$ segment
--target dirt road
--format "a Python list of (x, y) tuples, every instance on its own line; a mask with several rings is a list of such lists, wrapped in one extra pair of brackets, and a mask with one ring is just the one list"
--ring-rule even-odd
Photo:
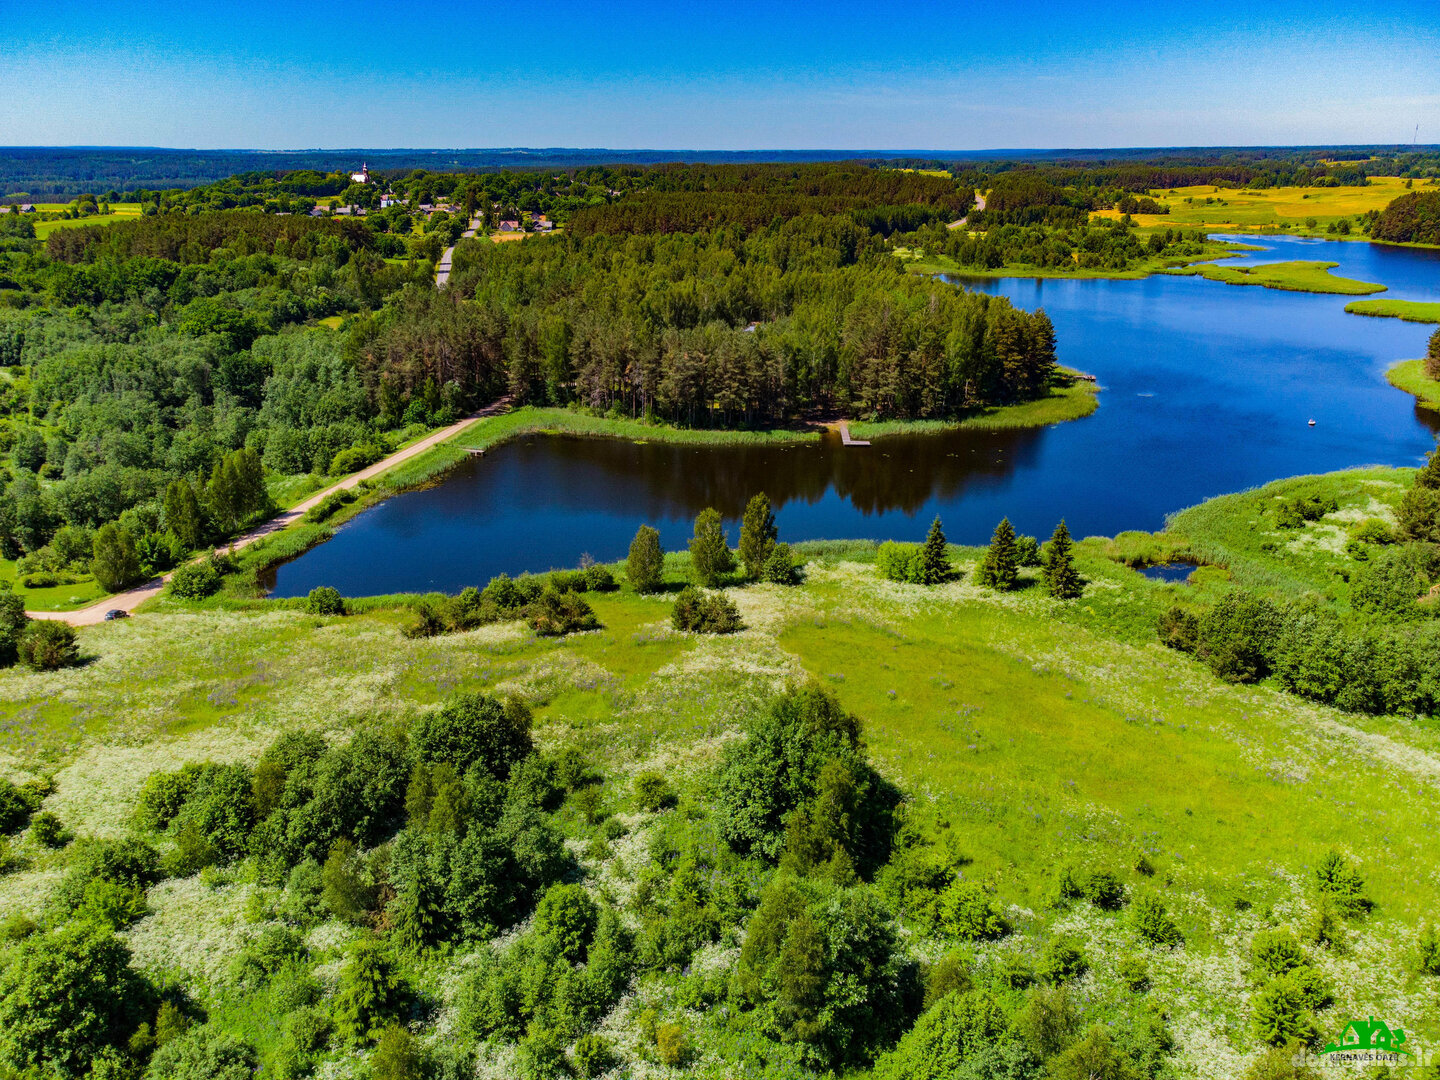
[[(377, 476), (400, 463), (417, 456), (458, 434), (475, 421), (504, 412), (509, 407), (508, 399), (502, 399), (443, 429), (324, 489), (297, 505), (238, 537), (227, 549), (243, 548), (296, 522), (309, 510), (335, 492), (355, 487), (360, 481)], [(74, 625), (92, 625), (103, 621), (106, 613), (117, 609), (129, 612), (159, 593), (172, 576), (172, 572), (85, 608), (67, 612), (26, 612), (32, 618), (64, 621)]]

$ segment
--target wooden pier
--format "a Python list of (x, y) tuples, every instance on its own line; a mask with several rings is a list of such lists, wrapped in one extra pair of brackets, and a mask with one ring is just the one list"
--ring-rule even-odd
[(869, 440), (858, 440), (851, 437), (847, 421), (841, 420), (837, 426), (842, 439), (842, 444), (846, 446), (870, 446)]

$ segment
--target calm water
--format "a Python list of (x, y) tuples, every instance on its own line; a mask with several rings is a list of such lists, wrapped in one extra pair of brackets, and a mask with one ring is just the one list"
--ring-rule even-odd
[[(984, 542), (1001, 516), (1042, 539), (1062, 516), (1077, 536), (1161, 527), (1167, 512), (1285, 476), (1373, 463), (1413, 466), (1433, 444), (1440, 420), (1386, 383), (1383, 372), (1394, 360), (1422, 355), (1432, 327), (1344, 314), (1346, 299), (1162, 276), (1137, 281), (1004, 279), (972, 286), (1009, 297), (1021, 308), (1045, 307), (1057, 327), (1061, 362), (1097, 375), (1103, 388), (1098, 412), (1086, 419), (1036, 431), (908, 437), (846, 450), (835, 438), (804, 447), (704, 449), (558, 437), (522, 439), (465, 463), (439, 486), (390, 499), (339, 529), (334, 539), (275, 571), (274, 596), (296, 596), (324, 583), (350, 595), (433, 589), (453, 591), (497, 574), (575, 566), (584, 553), (602, 561), (621, 558), (640, 522), (656, 525), (668, 550), (683, 547), (697, 511), (712, 504), (729, 519), (732, 544), (747, 497), (762, 489), (775, 501), (782, 538), (920, 538), (938, 513), (952, 541)], [(1372, 247), (1368, 244), (1265, 238), (1251, 260), (1323, 259), (1340, 263), (1335, 273), (1389, 284), (1391, 297), (1440, 300), (1440, 253)]]

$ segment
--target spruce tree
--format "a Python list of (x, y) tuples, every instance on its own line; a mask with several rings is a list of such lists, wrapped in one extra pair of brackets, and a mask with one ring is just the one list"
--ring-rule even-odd
[(656, 592), (662, 584), (663, 570), (663, 552), (657, 530), (647, 525), (641, 525), (631, 543), (626, 564), (626, 574), (633, 588), (640, 593)]
[(932, 523), (923, 546), (921, 557), (922, 562), (921, 579), (923, 584), (930, 585), (938, 584), (948, 579), (953, 570), (946, 554), (947, 540), (942, 530), (941, 521), (938, 515)]
[(1440, 379), (1440, 329), (1437, 329), (1429, 339), (1427, 354), (1424, 367), (1427, 376), (1433, 379)]
[(768, 497), (762, 492), (752, 497), (747, 505), (742, 521), (739, 542), (739, 554), (748, 577), (758, 580), (778, 540), (778, 530)]
[(977, 573), (977, 579), (980, 584), (999, 590), (1009, 590), (1015, 587), (1018, 570), (1018, 560), (1016, 548), (1016, 533), (1006, 517), (995, 529), (990, 545)]
[(735, 566), (734, 558), (728, 546), (723, 528), (723, 521), (718, 511), (708, 507), (698, 515), (695, 522), (694, 533), (689, 545), (695, 576), (699, 583), (708, 587), (716, 587), (721, 576), (733, 570)]
[(1042, 574), (1049, 594), (1058, 599), (1072, 599), (1080, 596), (1083, 588), (1081, 580), (1073, 565), (1071, 536), (1063, 519), (1055, 529), (1045, 550)]

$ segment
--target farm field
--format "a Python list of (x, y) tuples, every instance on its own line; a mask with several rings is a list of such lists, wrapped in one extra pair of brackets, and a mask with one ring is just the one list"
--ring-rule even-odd
[[(1144, 229), (1185, 227), (1219, 231), (1240, 231), (1284, 223), (1294, 232), (1325, 235), (1326, 226), (1332, 222), (1384, 209), (1391, 201), (1410, 190), (1427, 190), (1423, 181), (1408, 189), (1400, 177), (1372, 177), (1366, 187), (1277, 187), (1266, 189), (1240, 189), (1203, 185), (1154, 191), (1154, 198), (1170, 207), (1169, 215), (1137, 214), (1132, 218)], [(1096, 217), (1119, 218), (1118, 210), (1096, 211)], [(1308, 230), (1304, 223), (1309, 218), (1316, 218), (1317, 226)]]
[[(773, 693), (812, 679), (863, 720), (869, 752), (882, 774), (909, 794), (908, 822), (923, 838), (940, 839), (1014, 928), (1006, 937), (966, 945), (967, 962), (979, 972), (1038, 957), (1059, 936), (1080, 946), (1089, 967), (1071, 987), (1086, 1021), (1120, 1022), (1142, 1004), (1116, 973), (1138, 948), (1125, 913), (1055, 902), (1057, 866), (1107, 867), (1130, 893), (1161, 896), (1185, 940), (1178, 948), (1143, 948), (1151, 983), (1143, 998), (1167, 1014), (1182, 1075), (1235, 1078), (1260, 1055), (1246, 958), (1256, 934), (1282, 927), (1304, 933), (1314, 916), (1313, 870), (1330, 850), (1340, 850), (1362, 874), (1375, 911), (1344, 926), (1344, 950), (1310, 949), (1335, 999), (1318, 1017), (1328, 1029), (1351, 1015), (1403, 1016), (1417, 1044), (1437, 1037), (1435, 982), (1412, 973), (1411, 954), (1440, 893), (1430, 876), (1414, 874), (1440, 821), (1432, 787), (1440, 773), (1440, 734), (1414, 721), (1346, 715), (1263, 686), (1235, 687), (1155, 641), (1153, 622), (1168, 606), (1213, 600), (1232, 577), (1283, 591), (1324, 587), (1337, 556), (1325, 538), (1361, 513), (1386, 515), (1409, 484), (1410, 471), (1379, 469), (1283, 482), (1186, 511), (1166, 534), (1087, 539), (1076, 547), (1086, 593), (1066, 604), (1045, 597), (1030, 569), (1016, 592), (999, 594), (972, 584), (980, 550), (951, 548), (961, 580), (933, 587), (886, 582), (877, 572), (871, 543), (802, 544), (806, 577), (798, 587), (756, 584), (728, 589), (745, 627), (734, 636), (684, 635), (669, 625), (674, 594), (589, 593), (601, 629), (558, 639), (538, 638), (521, 622), (419, 640), (401, 634), (413, 601), (389, 600), (340, 618), (308, 615), (296, 603), (199, 608), (168, 598), (130, 621), (82, 630), (84, 666), (50, 674), (11, 672), (0, 677), (0, 768), (15, 781), (53, 773), (57, 787), (45, 806), (82, 836), (125, 836), (145, 777), (193, 761), (253, 763), (280, 731), (300, 728), (339, 742), (364, 723), (408, 722), (465, 690), (517, 696), (534, 709), (536, 741), (547, 755), (578, 751), (603, 778), (596, 795), (625, 836), (595, 845), (596, 828), (565, 817), (584, 877), (603, 889), (631, 889), (648, 844), (706, 804), (726, 748)], [(217, 1024), (244, 1025), (243, 1000), (215, 979), (277, 922), (258, 898), (275, 895), (242, 873), (205, 871), (150, 888), (146, 914), (122, 933), (141, 972), (197, 995)], [(692, 1002), (703, 967), (666, 976), (622, 998), (605, 1029), (624, 1060), (642, 1061), (647, 1008), (687, 1026), (693, 1075), (721, 1076), (733, 1044), (716, 1014)], [(21, 864), (0, 879), (0, 908), (35, 914), (69, 855), (18, 843)], [(1278, 500), (1316, 492), (1337, 497), (1338, 511), (1292, 535), (1266, 528), (1265, 511)], [(1124, 565), (1184, 551), (1233, 566), (1185, 585), (1154, 582)], [(636, 776), (661, 772), (679, 795), (681, 810), (652, 813), (632, 801)], [(321, 965), (342, 958), (359, 931), (331, 918), (309, 936)], [(409, 970), (433, 1008), (449, 1016), (457, 989), (420, 961)], [(465, 972), (480, 962), (487, 946), (457, 945), (442, 963)], [(917, 924), (909, 948), (933, 959), (948, 947)], [(669, 555), (665, 573), (676, 588), (692, 571), (688, 555)], [(507, 1059), (481, 1053), (482, 1074), (503, 1076)], [(716, 957), (738, 942), (734, 928), (722, 932)]]
[[(140, 217), (142, 210), (140, 204), (112, 203), (110, 213), (81, 218), (38, 221), (34, 225), (37, 238), (43, 240), (58, 229), (73, 228), (91, 225), (108, 225), (118, 221)], [(38, 209), (58, 211), (66, 209), (69, 204), (37, 204)]]

